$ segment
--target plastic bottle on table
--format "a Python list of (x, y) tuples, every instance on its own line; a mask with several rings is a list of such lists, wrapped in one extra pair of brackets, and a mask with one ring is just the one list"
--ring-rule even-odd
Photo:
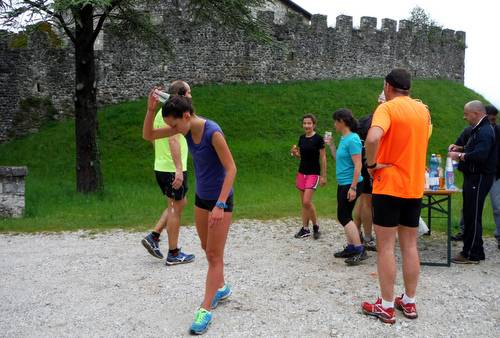
[(431, 156), (429, 168), (430, 168), (429, 175), (430, 186), (430, 190), (438, 190), (439, 188), (439, 181), (438, 162), (437, 155), (433, 154)]
[(430, 180), (429, 171), (427, 167), (425, 170), (424, 178), (425, 176), (424, 183), (424, 190), (429, 190), (430, 188)]
[(444, 170), (442, 164), (442, 160), (441, 155), (438, 154), (436, 157), (437, 157), (438, 163), (438, 167), (439, 189), (441, 190), (445, 189), (445, 179)]
[(446, 189), (449, 190), (455, 190), (456, 188), (454, 184), (454, 169), (451, 157), (447, 157), (446, 164)]

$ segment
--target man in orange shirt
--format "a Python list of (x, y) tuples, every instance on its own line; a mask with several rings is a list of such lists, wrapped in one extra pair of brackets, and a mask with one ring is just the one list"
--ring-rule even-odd
[[(417, 318), (415, 298), (420, 268), (417, 246), (417, 233), (424, 186), (424, 174), (426, 162), (426, 156), (430, 126), (430, 115), (426, 105), (409, 97), (411, 82), (411, 75), (406, 69), (395, 68), (385, 78), (384, 91), (387, 101), (379, 106), (374, 114), (372, 124), (365, 143), (368, 170), (373, 179), (373, 197), (372, 202), (374, 213), (373, 222), (376, 235), (378, 277), (382, 296), (375, 303), (363, 302), (362, 309), (365, 314), (375, 316), (385, 323), (395, 323), (394, 307), (400, 309), (406, 317), (412, 319)], [(403, 260), (403, 274), (405, 291), (401, 297), (394, 298), (394, 286), (396, 274), (396, 265), (394, 251), (396, 236), (398, 236)]]

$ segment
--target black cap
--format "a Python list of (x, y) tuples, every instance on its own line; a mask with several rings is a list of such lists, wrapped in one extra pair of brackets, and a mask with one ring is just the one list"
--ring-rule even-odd
[(411, 75), (406, 69), (400, 68), (395, 68), (385, 77), (385, 81), (393, 87), (397, 89), (405, 90), (409, 90), (411, 87)]

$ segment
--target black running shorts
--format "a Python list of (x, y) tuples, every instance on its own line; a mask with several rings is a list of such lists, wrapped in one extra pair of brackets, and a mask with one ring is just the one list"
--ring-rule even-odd
[(373, 224), (374, 224), (384, 227), (395, 227), (399, 225), (410, 227), (418, 227), (422, 200), (421, 198), (411, 199), (401, 198), (387, 195), (373, 194), (372, 196), (373, 218)]
[[(213, 200), (201, 199), (197, 194), (195, 197), (195, 206), (202, 209), (210, 211), (214, 208), (216, 203), (217, 203), (217, 200)], [(227, 207), (224, 210), (224, 212), (232, 212), (233, 210), (234, 205), (233, 200), (233, 195), (232, 195), (230, 196), (229, 196), (226, 202)]]
[(156, 180), (160, 188), (164, 195), (165, 195), (169, 198), (179, 201), (185, 197), (188, 190), (188, 184), (187, 171), (182, 172), (184, 177), (182, 185), (179, 189), (173, 189), (172, 184), (175, 179), (175, 173), (155, 171)]
[(350, 188), (351, 184), (343, 185), (338, 185), (337, 192), (337, 217), (339, 222), (342, 226), (346, 226), (349, 222), (353, 220), (352, 215), (353, 210), (355, 206), (357, 198), (360, 196), (363, 182), (358, 182), (356, 189), (356, 199), (352, 201), (349, 201), (347, 195)]

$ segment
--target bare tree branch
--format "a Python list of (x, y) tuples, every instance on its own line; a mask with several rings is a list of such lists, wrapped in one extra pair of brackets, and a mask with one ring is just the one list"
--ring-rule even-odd
[(95, 41), (101, 30), (104, 23), (108, 16), (111, 11), (115, 9), (115, 7), (119, 5), (121, 1), (117, 0), (111, 3), (100, 16), (92, 37), (92, 41)]

